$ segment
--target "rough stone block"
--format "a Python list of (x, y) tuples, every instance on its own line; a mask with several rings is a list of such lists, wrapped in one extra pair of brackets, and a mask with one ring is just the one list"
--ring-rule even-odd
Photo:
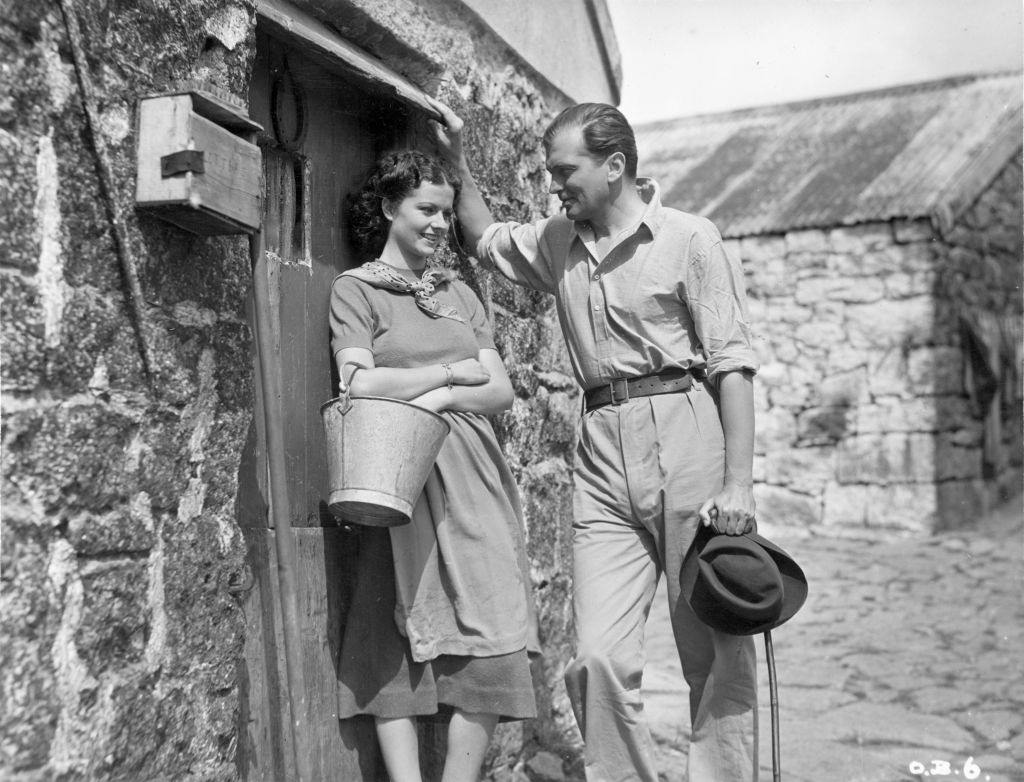
[(792, 293), (793, 279), (793, 273), (783, 256), (766, 258), (758, 261), (746, 261), (745, 268), (747, 275), (747, 289), (749, 294), (753, 296), (787, 296)]
[(784, 486), (802, 494), (819, 496), (828, 482), (836, 479), (836, 449), (832, 447), (809, 447), (805, 448), (773, 448), (766, 459), (766, 482), (775, 485)]
[(539, 379), (531, 364), (523, 363), (506, 359), (505, 364), (508, 375), (516, 395), (528, 399), (535, 396), (538, 390)]
[(829, 277), (809, 277), (798, 281), (795, 286), (794, 299), (797, 304), (804, 305), (811, 305), (828, 297), (828, 293), (836, 284), (834, 279)]
[(766, 298), (748, 288), (747, 307), (748, 305), (748, 316), (751, 323), (760, 325), (767, 319), (768, 307)]
[(3, 347), (3, 360), (0, 364), (0, 378), (6, 391), (28, 391), (36, 388), (42, 379), (46, 364), (46, 351), (44, 339), (44, 318), (36, 285), (17, 274), (0, 274), (0, 331)]
[(545, 456), (558, 456), (571, 460), (575, 444), (577, 423), (579, 418), (580, 406), (579, 398), (576, 393), (554, 392), (548, 394), (542, 413), (542, 419), (538, 425), (541, 431), (540, 445)]
[(858, 368), (849, 371), (830, 374), (822, 378), (820, 382), (816, 387), (817, 391), (816, 398), (822, 406), (844, 407), (849, 409), (867, 398), (867, 384), (866, 369)]
[(957, 443), (952, 435), (947, 433), (938, 436), (936, 443), (935, 465), (936, 469), (936, 478), (941, 481), (953, 479), (969, 479), (982, 477), (982, 449), (976, 446), (964, 446)]
[(791, 329), (785, 328), (786, 336), (779, 338), (773, 338), (770, 342), (771, 352), (774, 356), (776, 361), (787, 364), (791, 364), (797, 361), (800, 355), (798, 348), (795, 342), (789, 335)]
[[(496, 434), (504, 449), (506, 458), (513, 464), (529, 463), (531, 454), (538, 453), (541, 431), (534, 425), (533, 416), (538, 404), (534, 400), (528, 400), (516, 395), (511, 409), (494, 418), (492, 422)], [(546, 396), (546, 389), (541, 389), (541, 393)]]
[(797, 341), (808, 347), (824, 353), (831, 345), (844, 343), (846, 334), (840, 322), (815, 319), (799, 325), (793, 335)]
[(889, 270), (897, 270), (908, 273), (930, 273), (936, 270), (938, 266), (938, 254), (942, 245), (935, 243), (911, 243), (894, 248), (893, 258), (895, 262)]
[(866, 251), (886, 247), (892, 243), (892, 237), (887, 223), (871, 223), (860, 225), (835, 228), (828, 232), (828, 241), (831, 250), (836, 253), (846, 253), (852, 255), (860, 255)]
[(762, 412), (758, 412), (755, 421), (755, 453), (770, 454), (777, 448), (786, 447), (794, 441), (796, 434), (796, 420), (794, 414), (785, 408), (774, 407)]
[(501, 310), (496, 310), (493, 314), (496, 343), (505, 361), (512, 364), (519, 363), (526, 365), (532, 364), (541, 346), (540, 338), (541, 330), (539, 320), (529, 320), (513, 316)]
[[(773, 334), (777, 330), (785, 332), (785, 326), (807, 322), (815, 315), (810, 307), (798, 304), (791, 297), (774, 297), (768, 301), (767, 310), (765, 316), (766, 322), (760, 326), (761, 329)], [(782, 328), (773, 324), (783, 324)]]
[(868, 303), (878, 301), (883, 298), (885, 292), (883, 281), (876, 277), (865, 277), (857, 278), (830, 276), (828, 277), (815, 277), (799, 280), (796, 285), (795, 300), (802, 304), (813, 304), (825, 300), (854, 303)]
[(754, 267), (760, 267), (765, 264), (785, 259), (787, 248), (786, 239), (778, 237), (769, 236), (765, 237), (748, 237), (740, 240), (740, 256), (744, 262)]
[(841, 441), (851, 429), (852, 412), (849, 405), (830, 405), (810, 408), (801, 412), (797, 418), (797, 443), (804, 446), (833, 444)]
[(922, 296), (897, 302), (884, 300), (869, 304), (852, 304), (846, 307), (847, 325), (851, 344), (857, 345), (864, 344), (877, 347), (901, 345), (924, 345), (933, 341), (935, 332), (935, 305), (931, 298)]
[(856, 421), (856, 432), (860, 434), (896, 432), (935, 432), (962, 428), (976, 423), (971, 417), (966, 401), (962, 397), (952, 396), (916, 397), (905, 399), (893, 397), (880, 397), (872, 404), (865, 404), (858, 407)]
[(783, 487), (766, 484), (756, 484), (754, 488), (754, 496), (757, 507), (757, 518), (774, 529), (785, 528), (808, 528), (816, 526), (821, 520), (821, 498), (799, 493)]
[(562, 564), (562, 558), (571, 547), (570, 532), (573, 519), (572, 510), (572, 485), (571, 470), (565, 461), (558, 459), (547, 459), (526, 465), (518, 479), (519, 487), (522, 493), (524, 514), (529, 532), (528, 548), (531, 561), (535, 567), (548, 572), (558, 571)]
[(0, 614), (3, 626), (3, 641), (0, 645), (0, 670), (4, 671), (1, 684), (3, 707), (0, 711), (0, 735), (4, 739), (0, 752), (0, 777), (3, 770), (39, 768), (47, 762), (61, 707), (51, 651), (60, 622), (59, 605), (50, 602), (51, 591), (47, 544), (49, 531), (16, 529), (10, 527), (8, 496), (4, 496), (5, 525), (0, 556), (0, 572), (4, 573), (0, 593)]
[(807, 407), (811, 400), (812, 390), (805, 385), (795, 385), (791, 384), (780, 388), (770, 388), (768, 397), (770, 406), (797, 411)]
[(532, 360), (535, 366), (539, 369), (559, 372), (573, 379), (574, 375), (566, 346), (555, 313), (551, 311), (539, 318), (540, 330), (538, 335), (539, 341), (539, 348)]
[(906, 364), (906, 353), (900, 346), (888, 346), (880, 350), (869, 352), (869, 363), (867, 377), (869, 391), (872, 397), (877, 398), (890, 397), (911, 398), (912, 394), (908, 386)]
[(101, 561), (86, 562), (81, 571), (84, 598), (81, 623), (75, 635), (75, 642), (79, 653), (93, 675), (98, 675), (110, 668), (115, 669), (141, 660), (144, 652), (148, 623), (147, 597), (145, 587), (148, 583), (147, 565), (145, 561), (122, 560), (112, 561)]
[[(37, 144), (22, 140), (7, 131), (0, 133), (0, 161), (6, 174), (0, 183), (0, 202), (5, 205), (0, 211), (0, 257), (4, 258), (5, 265), (14, 266), (28, 273), (35, 272), (39, 255), (37, 216), (34, 212), (37, 195)], [(8, 88), (21, 82), (17, 66), (8, 60), (7, 82)]]
[(155, 542), (154, 530), (150, 518), (141, 518), (126, 509), (107, 513), (80, 512), (70, 519), (67, 532), (68, 540), (80, 556), (93, 556), (101, 554), (116, 554), (139, 553), (150, 551)]
[(847, 372), (862, 367), (867, 367), (872, 353), (866, 350), (854, 348), (847, 345), (845, 339), (839, 342), (828, 345), (828, 350), (825, 365), (825, 371), (829, 374)]
[(60, 407), (45, 410), (28, 410), (8, 418), (8, 455), (10, 468), (18, 475), (23, 485), (31, 487), (36, 497), (48, 509), (79, 507), (106, 507), (125, 497), (133, 480), (130, 463), (125, 459), (126, 448), (136, 424), (119, 411), (102, 404)]
[(791, 231), (785, 234), (785, 243), (787, 255), (795, 253), (813, 253), (824, 254), (830, 249), (828, 235), (823, 231), (815, 229)]
[(756, 376), (758, 383), (770, 387), (785, 386), (789, 381), (789, 375), (788, 368), (783, 362), (773, 362), (763, 364), (760, 368)]
[(970, 422), (965, 424), (961, 427), (952, 429), (946, 436), (949, 442), (955, 445), (963, 447), (982, 447), (984, 440), (984, 423), (979, 419), (974, 419)]
[(938, 519), (937, 530), (969, 529), (975, 526), (991, 507), (991, 498), (983, 480), (944, 481), (935, 487), (938, 507)]
[(842, 485), (838, 483), (832, 483), (825, 489), (822, 521), (823, 527), (840, 535), (858, 535), (869, 529), (888, 529), (919, 533), (930, 532), (935, 529), (938, 515), (935, 486), (930, 484), (896, 484), (887, 486), (871, 485)]
[(934, 251), (927, 245), (919, 244), (897, 245), (891, 244), (886, 246), (881, 245), (861, 252), (830, 255), (828, 269), (838, 275), (869, 277), (882, 277), (897, 272), (922, 272), (931, 270), (935, 267)]
[(755, 414), (760, 415), (769, 410), (768, 393), (765, 385), (757, 382), (753, 383), (753, 398)]
[(494, 304), (505, 309), (510, 314), (524, 318), (533, 319), (540, 313), (544, 312), (552, 306), (552, 298), (547, 294), (517, 286), (506, 280), (495, 273), (490, 275), (492, 286), (489, 291)]
[(527, 773), (531, 782), (563, 782), (566, 778), (563, 768), (562, 760), (555, 754), (545, 751), (540, 751), (526, 762)]
[(577, 394), (579, 393), (579, 388), (574, 378), (561, 372), (552, 370), (550, 371), (540, 371), (536, 372), (536, 376), (539, 383), (550, 391), (565, 391)]
[(933, 270), (909, 273), (897, 272), (885, 276), (882, 280), (885, 292), (885, 297), (891, 299), (904, 299), (918, 296), (935, 294), (938, 277)]
[(922, 433), (892, 433), (872, 435), (855, 435), (844, 438), (839, 447), (838, 472), (840, 482), (848, 484), (855, 483), (870, 483), (882, 485), (913, 482), (932, 483), (937, 479), (937, 443), (934, 435)]
[(959, 394), (963, 392), (963, 355), (960, 348), (954, 347), (939, 346), (920, 348), (910, 351), (907, 357), (907, 376), (910, 389), (914, 394)]

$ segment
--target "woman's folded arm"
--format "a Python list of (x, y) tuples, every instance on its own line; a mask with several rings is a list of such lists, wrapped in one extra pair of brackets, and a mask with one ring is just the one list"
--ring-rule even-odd
[(499, 413), (510, 408), (514, 397), (512, 386), (502, 361), (496, 350), (484, 349), (479, 352), (478, 360), (490, 376), (485, 383), (474, 385), (455, 385), (450, 388), (445, 384), (409, 401), (436, 412), (443, 410), (477, 413), (488, 415)]

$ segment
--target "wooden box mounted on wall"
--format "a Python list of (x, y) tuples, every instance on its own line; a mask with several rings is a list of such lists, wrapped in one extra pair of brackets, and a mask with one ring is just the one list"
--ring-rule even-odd
[(139, 109), (136, 206), (194, 233), (204, 235), (251, 233), (259, 229), (261, 217), (261, 155), (254, 136), (263, 128), (248, 118), (244, 110), (207, 91), (191, 90), (142, 98)]

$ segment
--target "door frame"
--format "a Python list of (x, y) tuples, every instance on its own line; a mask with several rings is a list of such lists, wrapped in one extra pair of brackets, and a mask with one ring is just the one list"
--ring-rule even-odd
[[(331, 761), (322, 757), (325, 747), (317, 746), (318, 725), (312, 723), (303, 667), (309, 656), (310, 638), (303, 638), (302, 617), (310, 613), (308, 596), (298, 586), (308, 573), (316, 573), (315, 586), (338, 576), (340, 539), (344, 531), (336, 527), (293, 525), (283, 431), (283, 394), (280, 374), (282, 341), (279, 301), (270, 279), (277, 273), (268, 263), (261, 231), (251, 239), (251, 256), (254, 279), (252, 309), (257, 348), (254, 364), (257, 379), (256, 422), (248, 447), (252, 450), (239, 477), (239, 496), (243, 494), (243, 471), (249, 470), (248, 489), (261, 493), (266, 527), (243, 526), (253, 586), (246, 598), (247, 631), (260, 638), (262, 660), (243, 660), (240, 681), (245, 690), (240, 715), (239, 770), (244, 780), (296, 779), (309, 782), (330, 776)], [(382, 63), (368, 56), (308, 13), (284, 0), (257, 0), (257, 30), (312, 61), (371, 98), (413, 109), (415, 114), (439, 118), (423, 92)], [(333, 750), (374, 741), (372, 723), (364, 719), (340, 739), (332, 736)], [(258, 737), (248, 733), (254, 705), (264, 711)], [(359, 762), (364, 779), (374, 773), (363, 758)], [(312, 646), (328, 646), (331, 639), (316, 637)], [(268, 702), (253, 704), (253, 692)], [(281, 697), (281, 685), (285, 680), (287, 697)]]

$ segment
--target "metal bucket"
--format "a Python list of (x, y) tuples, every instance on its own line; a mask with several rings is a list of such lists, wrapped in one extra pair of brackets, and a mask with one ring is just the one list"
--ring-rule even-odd
[(421, 493), (450, 427), (445, 419), (433, 412), (404, 401), (380, 397), (350, 397), (348, 387), (343, 387), (341, 395), (324, 403), (320, 409), (325, 432), (329, 485), (328, 505), (332, 514), (343, 521), (377, 527), (396, 526), (410, 522), (413, 507)]

